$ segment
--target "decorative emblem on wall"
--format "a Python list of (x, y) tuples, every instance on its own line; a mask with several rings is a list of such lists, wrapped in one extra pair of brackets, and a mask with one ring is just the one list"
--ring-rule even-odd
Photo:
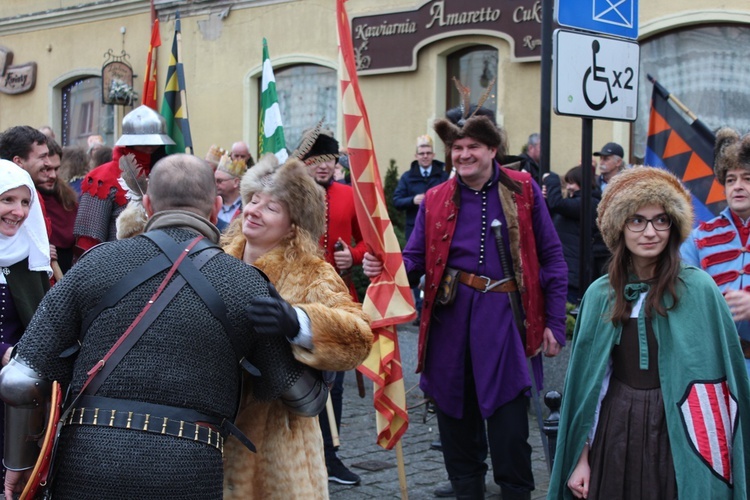
[(0, 46), (0, 92), (7, 94), (18, 94), (28, 92), (34, 89), (36, 81), (36, 72), (37, 66), (35, 62), (30, 62), (17, 65), (12, 65), (13, 59), (13, 52), (6, 47)]

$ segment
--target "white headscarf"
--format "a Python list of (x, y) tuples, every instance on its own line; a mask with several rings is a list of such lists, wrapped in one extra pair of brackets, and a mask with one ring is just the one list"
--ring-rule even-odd
[[(46, 271), (50, 276), (52, 272), (50, 265), (49, 241), (41, 208), (33, 181), (26, 171), (12, 162), (0, 159), (0, 196), (9, 190), (22, 186), (28, 187), (31, 195), (31, 202), (28, 216), (16, 233), (11, 237), (0, 234), (0, 267), (8, 267), (28, 257), (30, 271)], [(0, 283), (6, 282), (4, 273), (0, 272)]]

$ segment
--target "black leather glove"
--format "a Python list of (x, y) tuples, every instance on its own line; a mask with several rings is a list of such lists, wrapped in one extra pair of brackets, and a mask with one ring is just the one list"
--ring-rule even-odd
[(292, 306), (281, 297), (273, 286), (269, 282), (269, 297), (262, 297), (253, 299), (250, 305), (245, 308), (247, 316), (251, 319), (256, 333), (263, 335), (279, 335), (294, 338), (299, 332), (300, 327), (296, 311)]

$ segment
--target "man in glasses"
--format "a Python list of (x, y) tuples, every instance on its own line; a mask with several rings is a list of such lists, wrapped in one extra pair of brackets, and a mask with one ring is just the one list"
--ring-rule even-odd
[[(415, 160), (411, 164), (410, 169), (402, 175), (393, 195), (393, 204), (397, 209), (405, 211), (405, 240), (408, 241), (413, 230), (416, 217), (421, 203), (427, 190), (447, 180), (448, 176), (443, 162), (435, 159), (432, 139), (428, 134), (417, 137)], [(412, 290), (418, 315), (418, 317), (413, 324), (418, 325), (421, 317), (421, 307), (422, 303), (420, 289), (416, 285)]]
[(682, 258), (686, 263), (703, 269), (711, 275), (723, 293), (733, 315), (739, 333), (747, 368), (750, 373), (750, 277), (746, 277), (750, 268), (750, 259), (748, 243), (750, 232), (750, 139), (747, 135), (742, 139), (737, 132), (728, 128), (722, 128), (717, 134), (715, 149), (714, 173), (719, 183), (723, 185), (728, 206), (716, 217), (699, 225), (681, 247)]
[(226, 152), (222, 157), (214, 174), (217, 193), (222, 199), (222, 206), (218, 215), (217, 228), (223, 232), (235, 218), (238, 217), (242, 210), (242, 201), (240, 191), (240, 182), (242, 177), (247, 170), (247, 164), (242, 159), (234, 160)]

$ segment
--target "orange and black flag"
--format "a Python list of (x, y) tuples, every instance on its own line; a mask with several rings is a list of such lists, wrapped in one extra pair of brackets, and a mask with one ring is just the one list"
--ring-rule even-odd
[(670, 94), (658, 81), (652, 80), (654, 86), (653, 90), (646, 152), (644, 162), (647, 165), (665, 168), (677, 176), (691, 192), (696, 219), (695, 224), (712, 219), (726, 207), (724, 189), (715, 178), (713, 170), (715, 136), (703, 122), (695, 117), (690, 123), (670, 101)]
[(368, 115), (358, 82), (350, 27), (343, 0), (337, 0), (339, 46), (342, 62), (339, 69), (345, 134), (345, 146), (348, 150), (358, 223), (369, 252), (380, 258), (384, 266), (383, 273), (368, 287), (362, 308), (370, 317), (375, 338), (371, 353), (358, 370), (374, 382), (374, 406), (376, 411), (377, 443), (384, 448), (393, 449), (408, 428), (408, 416), (406, 408), (404, 383), (396, 325), (414, 319), (416, 314), (400, 249), (388, 213), (374, 149)]

